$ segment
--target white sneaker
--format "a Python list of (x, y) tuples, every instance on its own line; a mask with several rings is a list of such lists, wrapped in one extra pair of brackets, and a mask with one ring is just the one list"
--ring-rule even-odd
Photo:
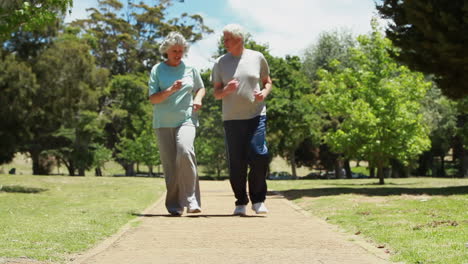
[(246, 205), (237, 205), (234, 210), (233, 215), (238, 215), (245, 216), (246, 214)]
[(201, 208), (199, 207), (190, 207), (187, 209), (187, 213), (201, 213)]
[(253, 209), (256, 213), (257, 214), (267, 214), (268, 212), (268, 210), (263, 202), (258, 202), (260, 203), (256, 203), (252, 205), (252, 211)]

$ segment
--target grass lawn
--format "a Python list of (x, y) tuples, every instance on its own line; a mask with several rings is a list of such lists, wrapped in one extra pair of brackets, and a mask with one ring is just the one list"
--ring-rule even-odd
[(270, 190), (282, 191), (284, 195), (306, 210), (342, 228), (348, 232), (361, 235), (380, 247), (385, 247), (392, 255), (392, 261), (400, 261), (413, 264), (468, 264), (468, 258), (468, 188), (468, 179), (406, 178), (408, 179), (386, 179), (386, 185), (382, 186), (377, 184), (378, 179), (328, 180), (305, 180), (271, 181), (267, 182)]
[(25, 257), (42, 261), (65, 262), (68, 254), (83, 251), (105, 238), (115, 233), (124, 225), (161, 196), (165, 189), (163, 178), (93, 177), (43, 176), (9, 175), (0, 175), (0, 256), (10, 258)]

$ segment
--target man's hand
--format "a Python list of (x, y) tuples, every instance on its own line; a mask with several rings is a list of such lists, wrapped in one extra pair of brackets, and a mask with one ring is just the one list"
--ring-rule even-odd
[(225, 87), (224, 90), (227, 94), (229, 94), (237, 90), (239, 85), (239, 84), (238, 80), (234, 79), (230, 81), (229, 81)]
[(263, 90), (261, 91), (259, 91), (255, 92), (254, 97), (255, 97), (255, 101), (261, 102), (264, 101), (265, 97), (267, 97), (263, 94)]

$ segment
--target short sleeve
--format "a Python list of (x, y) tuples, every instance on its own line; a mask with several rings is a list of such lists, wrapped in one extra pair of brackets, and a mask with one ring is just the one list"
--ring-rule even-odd
[(212, 70), (212, 74), (211, 79), (213, 83), (222, 83), (222, 80), (219, 67), (219, 60), (215, 60), (217, 61), (215, 62)]
[(158, 67), (158, 65), (157, 65), (153, 67), (151, 71), (149, 80), (148, 84), (149, 88), (149, 96), (161, 91), (159, 84)]
[(204, 84), (200, 74), (194, 67), (193, 69), (193, 90), (196, 91), (199, 89), (204, 88)]
[(260, 78), (262, 79), (268, 76), (269, 76), (270, 72), (268, 63), (263, 54), (261, 54), (260, 59)]

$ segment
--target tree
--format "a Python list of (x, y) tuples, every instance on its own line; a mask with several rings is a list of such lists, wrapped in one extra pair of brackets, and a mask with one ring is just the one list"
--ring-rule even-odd
[(377, 8), (383, 18), (390, 19), (393, 23), (388, 26), (387, 37), (392, 40), (394, 45), (401, 48), (392, 54), (399, 61), (407, 65), (411, 69), (435, 76), (435, 80), (445, 95), (454, 98), (461, 98), (468, 95), (468, 51), (465, 46), (468, 41), (468, 2), (464, 0), (454, 0), (450, 1), (438, 0), (414, 0), (410, 1), (392, 0), (384, 0), (382, 4), (377, 4)]
[[(317, 73), (319, 69), (324, 69), (330, 72), (335, 70), (331, 65), (332, 61), (336, 60), (340, 62), (340, 68), (352, 67), (352, 64), (350, 48), (356, 47), (356, 41), (353, 35), (350, 31), (344, 29), (342, 30), (335, 30), (327, 32), (322, 32), (319, 36), (317, 43), (309, 46), (304, 53), (303, 62), (303, 70), (312, 84), (312, 93), (306, 97), (314, 97), (316, 94), (318, 78)], [(313, 137), (309, 138), (305, 144), (313, 144), (313, 147), (309, 147), (309, 154), (305, 148), (298, 151), (297, 159), (308, 158), (313, 160), (305, 161), (306, 163), (319, 165), (321, 169), (334, 170), (337, 177), (342, 171), (342, 163), (340, 159), (340, 154), (332, 152), (326, 144), (317, 139), (321, 137), (321, 133), (331, 127), (335, 127), (340, 120), (331, 120), (327, 115), (315, 110), (314, 113), (316, 121), (314, 125), (315, 131)], [(349, 160), (344, 160), (344, 164), (346, 169), (346, 173), (347, 177), (351, 178), (351, 172), (349, 164)], [(304, 160), (298, 160), (301, 164)]]
[(64, 14), (68, 9), (72, 7), (73, 0), (30, 0), (26, 1), (18, 0), (2, 0), (0, 3), (0, 41), (9, 39), (12, 33), (16, 31), (21, 27), (25, 31), (32, 31), (40, 29), (47, 25), (52, 23), (57, 20), (57, 17)]
[[(432, 169), (432, 176), (445, 176), (445, 170), (444, 163), (445, 157), (452, 145), (456, 130), (456, 103), (441, 95), (439, 87), (433, 86), (428, 92), (422, 101), (422, 114), (423, 112), (425, 122), (430, 130), (430, 134), (431, 148), (423, 153), (419, 158), (418, 175), (427, 175), (427, 170)], [(440, 157), (440, 168), (436, 167), (435, 165), (434, 157)]]
[[(64, 38), (59, 40), (39, 56), (33, 68), (40, 86), (29, 108), (29, 115), (24, 120), (28, 125), (27, 129), (28, 135), (27, 142), (21, 146), (21, 151), (29, 152), (33, 161), (33, 174), (41, 174), (48, 173), (40, 167), (40, 157), (45, 151), (69, 147), (71, 152), (74, 148), (70, 146), (82, 140), (89, 141), (79, 134), (80, 117), (85, 111), (93, 108), (97, 103), (92, 82), (95, 69), (94, 60), (89, 51), (89, 46), (77, 39)], [(78, 146), (86, 148), (79, 143)]]
[(197, 158), (197, 162), (201, 165), (203, 165), (203, 169), (210, 174), (215, 174), (218, 179), (221, 178), (222, 173), (226, 172), (227, 166), (224, 138), (224, 134), (222, 117), (221, 102), (215, 99), (212, 93), (213, 86), (210, 80), (211, 70), (207, 71), (201, 72), (201, 76), (205, 86), (207, 89), (207, 94), (203, 100), (203, 107), (198, 111), (200, 125), (197, 129), (197, 136), (195, 140), (195, 146)]
[(136, 134), (134, 134), (132, 138), (122, 137), (116, 147), (118, 151), (117, 157), (122, 160), (127, 164), (137, 164), (137, 173), (140, 173), (139, 164), (143, 164), (149, 167), (149, 175), (153, 175), (153, 166), (160, 164), (159, 152), (155, 135), (152, 125), (152, 107), (148, 101), (146, 105), (147, 114), (145, 115), (145, 119), (137, 119), (133, 120), (133, 124), (136, 129)]
[(203, 17), (195, 15), (182, 14), (180, 18), (174, 18), (168, 19), (166, 11), (171, 5), (171, 0), (158, 1), (153, 7), (143, 3), (135, 4), (130, 0), (126, 9), (120, 0), (98, 0), (99, 8), (92, 8), (88, 9), (91, 13), (89, 18), (75, 21), (71, 25), (80, 27), (92, 47), (92, 51), (100, 66), (111, 70), (112, 75), (150, 71), (151, 67), (160, 61), (159, 45), (162, 39), (171, 31), (180, 31), (188, 41), (193, 42), (201, 39), (203, 34), (213, 32), (203, 24)]
[(128, 158), (125, 158), (119, 154), (124, 148), (116, 146), (123, 144), (121, 141), (128, 141), (127, 145), (133, 142), (141, 131), (138, 125), (141, 122), (149, 120), (150, 113), (146, 110), (149, 104), (147, 82), (147, 76), (142, 74), (127, 74), (114, 76), (110, 82), (103, 104), (105, 105), (102, 111), (109, 121), (105, 127), (106, 147), (113, 150), (113, 156), (117, 158), (116, 161), (124, 167), (126, 174), (130, 176), (135, 174), (134, 169), (134, 161), (137, 159), (133, 156), (129, 158), (130, 154), (123, 155)]
[(349, 50), (357, 44), (351, 32), (344, 30), (339, 31), (335, 30), (333, 31), (320, 33), (317, 43), (309, 46), (305, 51), (303, 57), (303, 69), (309, 80), (314, 81), (318, 80), (317, 73), (319, 69), (333, 70), (329, 66), (333, 60), (337, 60), (341, 62), (341, 66), (346, 68), (351, 66), (350, 54)]
[(377, 22), (373, 19), (372, 24), (373, 32), (368, 36), (358, 36), (359, 47), (352, 50), (352, 60), (355, 66), (351, 68), (340, 69), (338, 64), (336, 71), (332, 73), (325, 70), (320, 71), (319, 97), (316, 103), (333, 118), (344, 120), (336, 128), (325, 135), (325, 141), (336, 151), (344, 154), (346, 158), (355, 158), (367, 160), (378, 168), (379, 183), (384, 184), (383, 169), (389, 165), (391, 159), (395, 159), (405, 163), (429, 147), (428, 130), (424, 125), (420, 111), (420, 102), (430, 85), (424, 78), (422, 74), (411, 72), (407, 67), (398, 65), (390, 56), (388, 50), (392, 49), (391, 42), (382, 36), (377, 27)]
[(310, 104), (308, 95), (312, 92), (312, 87), (306, 76), (301, 70), (302, 64), (298, 56), (286, 56), (284, 59), (280, 58), (270, 58), (271, 75), (274, 87), (268, 101), (268, 118), (272, 121), (268, 123), (269, 127), (269, 142), (270, 146), (274, 146), (273, 152), (284, 158), (291, 164), (293, 177), (297, 177), (296, 168), (296, 151), (304, 140), (312, 138), (312, 141), (319, 142), (319, 124), (320, 118), (316, 113), (314, 106)]
[(95, 144), (91, 146), (94, 150), (93, 163), (92, 165), (95, 169), (95, 176), (103, 176), (101, 168), (103, 168), (105, 163), (111, 160), (112, 158), (112, 150), (108, 149), (104, 146), (100, 144)]
[(25, 63), (18, 60), (14, 54), (7, 55), (0, 53), (0, 92), (3, 96), (0, 96), (0, 115), (2, 118), (0, 129), (0, 164), (10, 162), (19, 148), (29, 136), (26, 129), (29, 124), (25, 121), (30, 114), (31, 107), (38, 88), (36, 77), (30, 66)]

